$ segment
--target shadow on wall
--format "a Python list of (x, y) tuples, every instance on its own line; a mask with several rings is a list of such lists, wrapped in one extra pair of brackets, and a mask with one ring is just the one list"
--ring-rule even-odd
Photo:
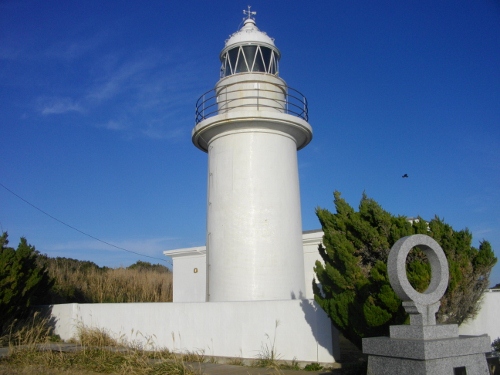
[(45, 322), (46, 326), (50, 328), (51, 332), (55, 332), (57, 324), (57, 318), (52, 315), (52, 305), (41, 305), (35, 307), (35, 311), (39, 312), (41, 320)]
[[(301, 300), (300, 305), (304, 314), (304, 318), (311, 329), (311, 331), (318, 345), (319, 346), (327, 350), (330, 355), (334, 357), (334, 358), (337, 363), (340, 359), (339, 332), (333, 326), (328, 316), (313, 300), (305, 299), (301, 292), (298, 299)], [(291, 294), (292, 299), (297, 299), (293, 291)]]

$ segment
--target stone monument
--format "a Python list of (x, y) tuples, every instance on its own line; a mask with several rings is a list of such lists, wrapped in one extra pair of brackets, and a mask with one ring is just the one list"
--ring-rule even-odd
[[(449, 275), (447, 259), (440, 245), (429, 236), (419, 234), (401, 238), (392, 246), (388, 259), (388, 272), (391, 286), (402, 301), (406, 311), (410, 316), (410, 325), (390, 326), (390, 337), (363, 338), (363, 353), (368, 354), (368, 374), (382, 374), (386, 375), (397, 374), (431, 374), (436, 375), (489, 374), (485, 353), (490, 351), (490, 339), (488, 335), (476, 336), (459, 336), (457, 324), (437, 324), (435, 315), (440, 306), (440, 299), (444, 294), (448, 285)], [(426, 291), (419, 293), (409, 283), (406, 271), (406, 258), (414, 246), (420, 248), (426, 255), (431, 267), (431, 281)]]

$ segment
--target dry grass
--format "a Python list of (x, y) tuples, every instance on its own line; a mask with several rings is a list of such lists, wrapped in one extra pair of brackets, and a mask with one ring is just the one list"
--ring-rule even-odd
[(22, 367), (13, 367), (9, 365), (3, 364), (0, 363), (0, 375), (31, 375), (35, 374), (40, 375), (96, 375), (99, 373), (84, 370), (70, 369), (65, 370), (63, 369), (58, 369), (48, 368), (44, 366), (30, 365)]
[(58, 302), (118, 303), (127, 302), (171, 302), (173, 297), (172, 280), (172, 273), (161, 272), (153, 270), (119, 268), (115, 269), (104, 269), (65, 265), (61, 265), (53, 262), (48, 264), (48, 271), (50, 276), (55, 279), (56, 287), (62, 295), (68, 295), (74, 300)]
[(277, 319), (275, 322), (275, 329), (274, 336), (271, 342), (270, 336), (266, 333), (265, 335), (270, 342), (265, 344), (261, 344), (261, 349), (257, 355), (257, 358), (253, 365), (257, 367), (275, 368), (279, 368), (279, 364), (280, 356), (277, 351), (276, 344), (276, 337), (277, 329), (279, 325), (279, 321)]
[(201, 363), (205, 362), (206, 359), (204, 351), (191, 351), (193, 352), (188, 352), (180, 356), (183, 362), (194, 362)]
[(10, 346), (33, 345), (37, 343), (43, 343), (52, 341), (56, 338), (52, 334), (52, 328), (49, 323), (49, 319), (42, 316), (39, 312), (35, 312), (31, 317), (20, 320), (14, 320), (9, 326), (8, 333), (0, 337), (0, 346)]
[(90, 328), (79, 325), (77, 328), (77, 339), (74, 341), (78, 344), (84, 347), (96, 347), (100, 348), (107, 347), (117, 347), (124, 346), (116, 340), (112, 338), (106, 330), (102, 328)]
[(174, 357), (170, 355), (158, 355), (156, 359), (152, 360), (147, 352), (131, 350), (117, 351), (104, 348), (89, 348), (72, 352), (38, 350), (33, 347), (20, 347), (12, 350), (9, 356), (0, 362), (0, 366), (20, 372), (33, 367), (47, 371), (51, 370), (63, 372), (69, 371), (73, 373), (86, 372), (93, 373), (155, 375), (159, 374), (176, 375), (190, 375), (195, 373)]
[[(20, 329), (12, 331), (7, 338), (9, 346), (9, 355), (0, 359), (0, 375), (7, 374), (36, 374), (59, 375), (66, 374), (89, 375), (107, 373), (105, 374), (170, 375), (194, 375), (198, 373), (185, 365), (183, 358), (176, 356), (167, 350), (149, 351), (140, 350), (113, 339), (104, 329), (88, 329), (82, 326), (78, 331), (77, 346), (68, 351), (63, 350), (63, 346), (56, 346), (39, 345), (46, 342), (50, 336), (49, 321), (36, 314), (30, 323)], [(189, 356), (189, 360), (199, 360), (203, 358), (198, 355)]]
[(239, 366), (243, 366), (245, 365), (244, 361), (242, 357), (234, 357), (236, 358), (232, 358), (227, 361), (227, 364), (232, 365)]

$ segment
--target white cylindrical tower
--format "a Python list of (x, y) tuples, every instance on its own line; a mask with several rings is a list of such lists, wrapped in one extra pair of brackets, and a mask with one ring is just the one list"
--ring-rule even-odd
[(200, 149), (208, 153), (207, 232), (207, 301), (277, 300), (299, 298), (305, 295), (300, 199), (297, 157), (297, 150), (306, 146), (312, 140), (312, 129), (308, 122), (306, 98), (286, 85), (285, 81), (278, 77), (280, 53), (269, 36), (259, 30), (251, 16), (256, 13), (248, 11), (244, 26), (227, 40), (220, 57), (222, 63), (221, 78), (214, 88), (199, 99), (196, 110), (196, 124), (192, 133), (192, 142)]

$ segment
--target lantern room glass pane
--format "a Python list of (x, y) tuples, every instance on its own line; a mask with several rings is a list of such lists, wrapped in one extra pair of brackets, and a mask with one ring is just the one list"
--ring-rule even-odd
[(223, 57), (222, 66), (221, 65), (222, 78), (231, 74), (231, 70), (229, 61), (228, 60), (228, 54), (226, 53)]
[(263, 58), (262, 56), (261, 47), (258, 47), (256, 55), (254, 65), (252, 70), (256, 72), (266, 72), (266, 70)]
[(272, 52), (270, 48), (264, 47), (261, 46), (261, 49), (264, 62), (265, 66), (265, 71), (269, 73), (269, 69), (271, 60)]
[(268, 67), (268, 72), (271, 74), (277, 74), (278, 69), (277, 68), (277, 63), (274, 52), (271, 53), (269, 68)]
[(252, 45), (247, 45), (249, 46), (244, 46), (242, 47), (245, 57), (246, 61), (248, 65), (248, 71), (253, 71), (253, 69), (252, 68), (256, 53), (257, 47), (258, 46)]
[(248, 71), (248, 67), (245, 60), (244, 55), (242, 51), (241, 47), (239, 48), (238, 59), (236, 65), (235, 73), (239, 73), (246, 72)]
[(256, 45), (247, 45), (236, 47), (228, 51), (222, 58), (221, 74), (225, 77), (236, 73), (255, 72), (263, 72), (275, 75), (278, 75), (278, 60), (275, 51), (272, 49), (267, 47)]
[[(228, 60), (229, 64), (226, 67), (226, 71), (227, 73), (228, 69), (230, 70), (226, 75), (226, 76), (234, 73), (237, 60), (238, 52), (239, 48), (235, 48), (233, 49), (228, 51), (228, 55), (229, 59)], [(230, 63), (230, 67), (228, 66)]]

